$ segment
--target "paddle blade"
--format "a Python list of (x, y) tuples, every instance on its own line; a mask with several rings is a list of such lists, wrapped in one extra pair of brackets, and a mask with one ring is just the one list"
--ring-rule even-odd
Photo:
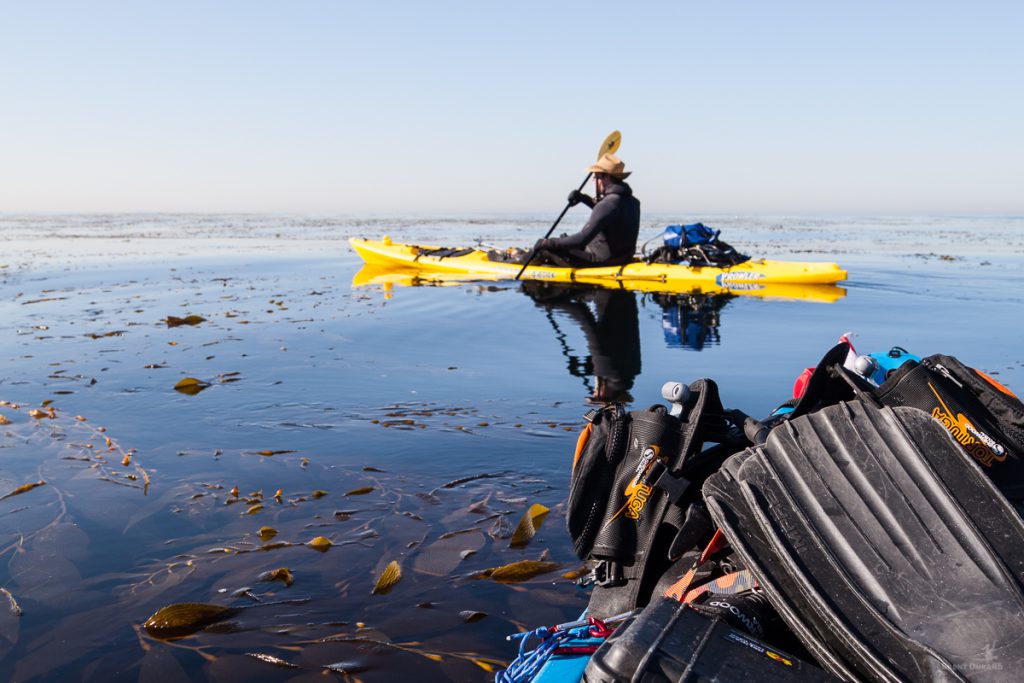
[(609, 134), (602, 144), (597, 155), (597, 160), (599, 160), (606, 154), (612, 154), (616, 152), (620, 145), (621, 141), (621, 133), (617, 130)]

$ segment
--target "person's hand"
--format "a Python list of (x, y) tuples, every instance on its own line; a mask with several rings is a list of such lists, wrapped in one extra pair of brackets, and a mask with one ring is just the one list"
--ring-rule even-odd
[(567, 199), (569, 206), (574, 206), (578, 204), (583, 203), (589, 206), (593, 203), (593, 200), (587, 195), (579, 190), (572, 190), (569, 194)]
[(538, 251), (540, 250), (550, 248), (551, 240), (544, 238), (540, 238), (542, 239), (538, 239), (533, 248), (534, 251)]

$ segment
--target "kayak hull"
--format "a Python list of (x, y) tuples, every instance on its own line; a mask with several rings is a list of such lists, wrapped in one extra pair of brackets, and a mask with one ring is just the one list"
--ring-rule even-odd
[[(834, 263), (777, 261), (761, 259), (752, 259), (744, 263), (728, 268), (690, 266), (679, 264), (633, 262), (625, 265), (584, 268), (572, 268), (544, 265), (527, 267), (519, 279), (558, 282), (576, 282), (598, 284), (621, 281), (658, 283), (683, 290), (693, 285), (711, 284), (724, 287), (734, 284), (832, 284), (846, 279), (846, 272)], [(382, 240), (350, 238), (352, 247), (368, 265), (403, 267), (423, 271), (488, 276), (495, 279), (514, 279), (521, 268), (520, 264), (488, 260), (486, 252), (478, 250), (459, 256), (432, 256), (422, 252), (443, 248), (429, 245), (414, 245), (395, 243), (386, 237)]]
[[(765, 284), (750, 282), (727, 283), (723, 286), (712, 283), (667, 283), (654, 280), (618, 280), (608, 279), (592, 281), (582, 278), (574, 284), (559, 285), (625, 290), (644, 293), (656, 293), (672, 295), (725, 295), (777, 300), (798, 301), (831, 304), (845, 297), (847, 291), (842, 287), (832, 284), (809, 284), (787, 283)], [(377, 286), (390, 292), (395, 287), (436, 286), (454, 286), (477, 282), (508, 282), (512, 277), (489, 274), (455, 273), (419, 270), (399, 265), (365, 265), (353, 276), (352, 287)]]

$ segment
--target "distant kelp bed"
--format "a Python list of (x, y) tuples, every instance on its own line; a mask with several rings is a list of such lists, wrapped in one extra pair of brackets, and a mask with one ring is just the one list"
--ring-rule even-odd
[[(754, 236), (778, 255), (810, 233), (832, 261), (854, 260), (846, 296), (827, 303), (728, 294), (537, 292), (513, 283), (460, 283), (445, 287), (351, 286), (359, 265), (342, 240), (357, 229), (349, 225), (336, 240), (305, 244), (286, 222), (252, 218), (259, 239), (233, 240), (230, 219), (198, 220), (192, 241), (173, 238), (191, 219), (156, 217), (149, 228), (127, 219), (113, 221), (123, 239), (103, 240), (104, 221), (17, 221), (21, 237), (57, 235), (0, 259), (0, 564), (0, 678), (7, 680), (325, 680), (485, 680), (517, 650), (506, 634), (575, 618), (587, 603), (562, 519), (573, 446), (601, 370), (612, 370), (622, 398), (642, 407), (658, 401), (662, 381), (713, 377), (726, 404), (760, 416), (790, 396), (793, 380), (848, 329), (864, 352), (899, 344), (917, 354), (950, 353), (1021, 390), (1024, 374), (1019, 347), (1024, 310), (1019, 241), (997, 239), (999, 230), (972, 236), (943, 228), (929, 244), (927, 231), (942, 221), (867, 231), (899, 243), (874, 259), (845, 236), (851, 225), (825, 220), (777, 230), (769, 219), (757, 223)], [(518, 243), (535, 222), (463, 221), (450, 232), (463, 244), (480, 235)], [(425, 226), (424, 236), (444, 236), (445, 222)], [(322, 238), (336, 226), (315, 221)]]

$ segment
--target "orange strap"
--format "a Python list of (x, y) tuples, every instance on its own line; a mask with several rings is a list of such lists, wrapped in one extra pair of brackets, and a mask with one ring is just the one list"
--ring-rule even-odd
[(714, 554), (726, 546), (728, 542), (721, 530), (717, 529), (712, 538), (698, 559), (682, 577), (665, 591), (664, 596), (678, 601), (683, 602), (689, 593), (689, 588), (699, 568)]
[(1014, 398), (1018, 398), (1011, 390), (985, 373), (975, 369), (973, 370), (981, 377), (987, 381), (999, 391)]
[(715, 595), (735, 595), (757, 587), (758, 583), (749, 570), (744, 569), (739, 571), (724, 575), (687, 591), (680, 601), (684, 603), (691, 603), (706, 592)]

